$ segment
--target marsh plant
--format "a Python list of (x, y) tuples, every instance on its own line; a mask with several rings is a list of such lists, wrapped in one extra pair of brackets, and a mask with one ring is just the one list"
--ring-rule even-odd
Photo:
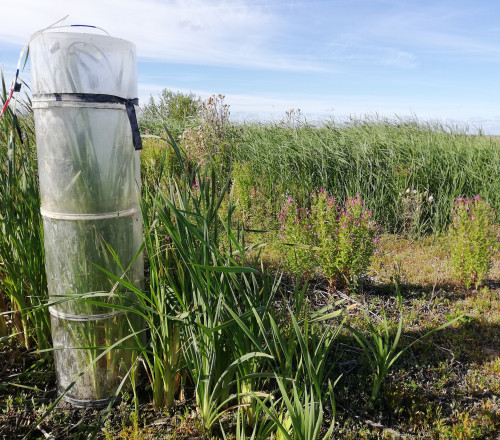
[[(46, 275), (44, 265), (44, 252), (42, 222), (39, 208), (40, 202), (33, 120), (30, 102), (18, 98), (18, 112), (9, 106), (0, 121), (0, 307), (0, 338), (9, 338), (14, 334), (28, 349), (34, 346), (43, 349), (50, 347), (50, 319), (47, 309), (43, 307), (48, 297)], [(7, 96), (3, 72), (0, 101), (2, 108)]]
[(398, 305), (399, 317), (395, 334), (391, 335), (392, 331), (385, 309), (381, 310), (380, 318), (377, 323), (371, 318), (366, 309), (361, 309), (370, 333), (366, 336), (363, 332), (347, 324), (346, 327), (353, 335), (363, 351), (364, 357), (368, 364), (372, 374), (372, 386), (370, 396), (370, 401), (374, 403), (378, 402), (381, 389), (384, 381), (394, 365), (402, 355), (416, 343), (436, 332), (456, 323), (464, 317), (461, 315), (429, 331), (422, 336), (414, 340), (409, 344), (401, 346), (401, 339), (403, 335), (404, 312), (402, 296), (398, 284), (395, 284), (396, 296), (396, 300)]
[(262, 228), (267, 226), (271, 222), (272, 216), (268, 214), (273, 212), (268, 199), (259, 182), (260, 178), (254, 171), (252, 164), (249, 162), (240, 163), (234, 161), (232, 171), (232, 187), (235, 203), (235, 212), (234, 216), (243, 221), (245, 224)]
[(149, 340), (142, 346), (142, 353), (153, 392), (153, 402), (157, 408), (170, 408), (179, 390), (182, 371), (186, 371), (195, 389), (196, 404), (205, 429), (209, 431), (229, 405), (237, 403), (235, 379), (238, 374), (241, 379), (240, 388), (244, 394), (241, 399), (245, 406), (245, 422), (250, 425), (255, 424), (255, 404), (250, 394), (258, 390), (259, 378), (271, 356), (262, 350), (263, 346), (257, 321), (266, 310), (277, 288), (277, 280), (270, 281), (257, 270), (246, 264), (244, 243), (236, 237), (231, 228), (232, 203), (227, 206), (227, 213), (221, 212), (222, 203), (228, 192), (229, 178), (221, 189), (217, 186), (214, 166), (209, 162), (190, 172), (190, 165), (174, 139), (169, 139), (185, 171), (180, 178), (165, 174), (162, 184), (163, 191), (145, 191), (141, 204), (145, 228), (145, 245), (150, 267), (149, 288), (144, 293), (120, 277), (109, 274), (115, 282), (135, 293), (138, 301), (129, 311), (144, 318), (150, 330)]
[(456, 198), (452, 210), (452, 222), (450, 229), (451, 262), (456, 279), (468, 289), (473, 286), (477, 289), (486, 276), (492, 264), (492, 260), (495, 243), (495, 233), (492, 226), (492, 220), (494, 213), (487, 202), (478, 195), (472, 199), (462, 198)]
[(374, 251), (379, 229), (376, 222), (372, 219), (372, 212), (366, 209), (360, 195), (347, 199), (343, 206), (338, 205), (336, 199), (329, 195), (322, 187), (311, 196), (311, 208), (299, 207), (293, 198), (288, 198), (280, 215), (280, 240), (289, 246), (284, 246), (286, 268), (293, 273), (305, 272), (310, 273), (318, 267), (329, 282), (331, 288), (340, 285), (355, 285), (366, 270)]
[(164, 131), (159, 136), (151, 135), (143, 135), (142, 139), (143, 143), (143, 149), (141, 152), (141, 179), (143, 188), (146, 187), (151, 192), (157, 189), (161, 189), (164, 180), (162, 179), (164, 175), (176, 176), (180, 177), (182, 170), (177, 160), (175, 152), (168, 139), (168, 134)]
[(230, 171), (231, 154), (231, 150), (233, 146), (232, 131), (229, 121), (229, 106), (224, 103), (224, 95), (214, 95), (202, 102), (198, 110), (198, 124), (193, 126), (187, 127), (182, 134), (180, 143), (180, 147), (185, 151), (188, 160), (192, 165), (194, 170), (197, 166), (202, 166), (210, 161), (211, 166), (215, 168), (219, 186), (222, 186)]
[(407, 188), (404, 193), (400, 193), (404, 219), (404, 229), (407, 234), (413, 237), (418, 237), (429, 230), (430, 224), (431, 213), (434, 201), (434, 197), (430, 195), (428, 189), (422, 192), (416, 189)]
[[(447, 230), (450, 220), (450, 204), (461, 194), (481, 194), (494, 207), (498, 207), (500, 200), (500, 162), (498, 152), (498, 139), (447, 125), (397, 117), (389, 118), (368, 115), (344, 120), (333, 120), (314, 125), (306, 122), (297, 110), (287, 112), (285, 122), (232, 124), (227, 122), (216, 123), (217, 129), (208, 131), (220, 133), (226, 129), (226, 136), (216, 136), (216, 143), (209, 140), (213, 136), (202, 130), (201, 115), (204, 111), (199, 106), (195, 117), (168, 123), (176, 140), (186, 130), (185, 142), (180, 142), (181, 149), (185, 145), (194, 162), (199, 163), (212, 151), (222, 145), (221, 152), (228, 152), (231, 163), (248, 163), (255, 178), (254, 191), (269, 206), (256, 202), (249, 213), (253, 217), (255, 225), (266, 224), (280, 212), (280, 205), (284, 195), (290, 194), (300, 206), (310, 206), (310, 195), (321, 186), (342, 201), (357, 193), (363, 194), (364, 200), (386, 232), (396, 233), (409, 232), (413, 235), (442, 232)], [(142, 127), (158, 135), (163, 129), (150, 116), (143, 116)], [(211, 102), (220, 109), (207, 112), (226, 121), (227, 112), (217, 98)], [(415, 223), (415, 211), (408, 208), (415, 202), (421, 203), (421, 210)], [(408, 188), (411, 193), (409, 203), (403, 202)], [(423, 200), (414, 200), (413, 191)]]
[(280, 122), (280, 126), (286, 129), (292, 130), (297, 129), (303, 126), (307, 125), (305, 118), (300, 108), (291, 108), (285, 112), (285, 116)]
[[(286, 326), (282, 319), (277, 320), (271, 315), (269, 321), (269, 329), (266, 333), (266, 346), (269, 353), (273, 355), (272, 369), (277, 388), (273, 393), (274, 399), (264, 399), (256, 397), (259, 407), (275, 424), (275, 434), (277, 439), (319, 439), (325, 421), (328, 407), (330, 424), (323, 438), (328, 439), (333, 431), (336, 407), (333, 388), (339, 377), (332, 383), (331, 374), (335, 364), (331, 362), (330, 355), (344, 322), (342, 318), (344, 311), (342, 300), (331, 304), (323, 309), (313, 312), (309, 308), (305, 294), (307, 290), (307, 283), (300, 287), (296, 283), (294, 291), (294, 309), (288, 306), (286, 312), (289, 321)], [(328, 322), (327, 326), (318, 324)]]
[(314, 224), (311, 211), (307, 208), (300, 206), (293, 198), (289, 197), (282, 205), (282, 210), (279, 217), (280, 223), (279, 240), (284, 245), (279, 248), (284, 251), (283, 256), (284, 265), (287, 271), (295, 275), (301, 274), (306, 277), (313, 274), (317, 266), (314, 256), (316, 251), (311, 248), (317, 244), (317, 237), (313, 229)]
[(379, 229), (376, 222), (372, 218), (372, 212), (366, 208), (359, 194), (347, 200), (343, 207), (337, 207), (337, 214), (332, 210), (335, 200), (324, 191), (319, 190), (313, 198), (312, 210), (317, 230), (320, 250), (317, 255), (323, 275), (328, 279), (331, 285), (340, 284), (356, 285), (359, 279), (367, 269), (374, 251)]
[[(184, 368), (194, 388), (197, 408), (205, 430), (209, 433), (225, 412), (236, 412), (240, 438), (245, 428), (252, 431), (254, 438), (266, 438), (273, 432), (282, 438), (318, 438), (325, 418), (326, 407), (334, 407), (332, 384), (328, 385), (332, 366), (328, 359), (341, 325), (325, 328), (319, 322), (338, 319), (343, 312), (340, 302), (314, 313), (308, 309), (306, 296), (307, 286), (295, 288), (293, 304), (281, 313), (275, 311), (273, 306), (280, 282), (280, 277), (269, 277), (257, 269), (257, 261), (248, 259), (244, 233), (238, 235), (232, 231), (234, 209), (231, 194), (227, 194), (230, 181), (220, 191), (215, 183), (214, 168), (210, 162), (191, 173), (185, 172), (180, 180), (165, 176), (165, 192), (146, 192), (142, 202), (147, 251), (151, 273), (149, 289), (143, 293), (119, 277), (108, 274), (117, 282), (135, 292), (139, 302), (133, 307), (146, 321), (150, 330), (150, 339), (143, 345), (142, 354), (153, 391), (153, 401), (157, 408), (172, 406), (177, 391), (179, 374)], [(173, 140), (174, 146), (184, 164), (184, 156)], [(229, 195), (229, 205), (221, 203)]]

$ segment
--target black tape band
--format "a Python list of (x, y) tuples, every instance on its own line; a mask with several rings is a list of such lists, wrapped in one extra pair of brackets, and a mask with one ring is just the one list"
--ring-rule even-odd
[(33, 98), (42, 97), (54, 97), (56, 101), (79, 101), (89, 103), (116, 103), (125, 105), (132, 132), (132, 139), (135, 150), (142, 150), (142, 143), (136, 114), (134, 105), (138, 105), (138, 99), (126, 99), (114, 95), (100, 94), (74, 93), (55, 93), (53, 94), (38, 94), (33, 96)]

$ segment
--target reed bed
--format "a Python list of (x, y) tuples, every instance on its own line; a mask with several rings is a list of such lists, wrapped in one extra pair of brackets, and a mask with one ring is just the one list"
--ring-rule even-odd
[(450, 222), (450, 206), (457, 197), (470, 197), (479, 194), (494, 207), (500, 207), (500, 145), (496, 139), (480, 134), (472, 135), (462, 130), (436, 123), (421, 123), (416, 120), (402, 121), (368, 117), (364, 119), (342, 122), (330, 121), (318, 127), (300, 123), (289, 126), (281, 124), (248, 124), (240, 127), (240, 135), (233, 153), (234, 160), (250, 169), (250, 183), (256, 187), (261, 199), (271, 200), (267, 214), (274, 215), (284, 197), (290, 196), (307, 205), (313, 192), (322, 187), (341, 201), (360, 193), (386, 232), (419, 234), (443, 232)]

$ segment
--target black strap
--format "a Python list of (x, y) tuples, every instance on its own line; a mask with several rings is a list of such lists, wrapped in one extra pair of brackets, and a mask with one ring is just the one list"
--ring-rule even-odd
[(135, 150), (142, 150), (142, 142), (138, 125), (137, 118), (134, 105), (138, 105), (138, 99), (126, 99), (114, 95), (100, 94), (76, 93), (55, 93), (53, 94), (46, 94), (34, 95), (33, 98), (50, 96), (55, 97), (55, 101), (79, 101), (89, 103), (113, 103), (124, 104), (126, 109), (130, 124), (132, 133), (132, 139)]
[(19, 82), (19, 69), (17, 69), (16, 72), (14, 87), (14, 92), (20, 92), (21, 88), (21, 82)]

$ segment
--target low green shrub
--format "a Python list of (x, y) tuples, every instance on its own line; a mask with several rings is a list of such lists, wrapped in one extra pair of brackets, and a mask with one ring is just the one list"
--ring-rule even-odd
[(186, 93), (178, 92), (167, 89), (163, 89), (160, 95), (156, 99), (151, 96), (146, 104), (142, 106), (139, 118), (139, 125), (141, 132), (149, 131), (153, 135), (160, 135), (164, 130), (164, 124), (167, 123), (171, 132), (177, 138), (192, 121), (196, 120), (201, 104), (201, 99), (192, 93)]
[(479, 195), (471, 199), (457, 198), (452, 209), (452, 223), (450, 227), (451, 262), (456, 279), (469, 289), (473, 284), (477, 289), (491, 268), (493, 249), (495, 243), (491, 220), (494, 213), (490, 206)]

